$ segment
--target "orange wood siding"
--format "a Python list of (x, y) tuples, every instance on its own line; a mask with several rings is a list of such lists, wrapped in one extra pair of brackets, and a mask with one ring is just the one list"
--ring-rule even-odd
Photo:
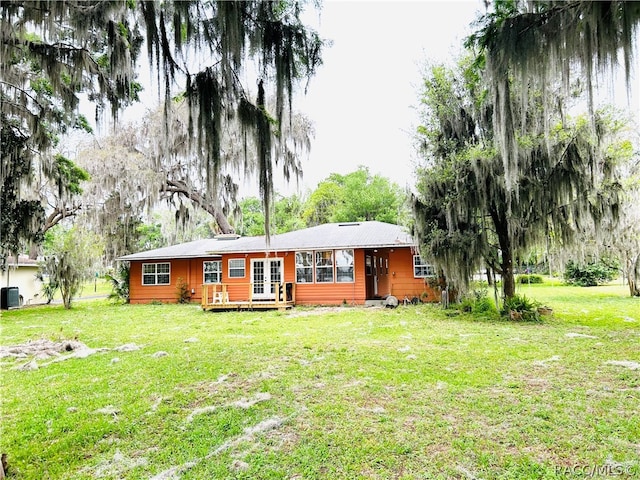
[[(166, 303), (175, 303), (178, 298), (177, 282), (180, 277), (185, 280), (190, 291), (195, 290), (191, 297), (191, 302), (200, 302), (202, 293), (203, 273), (203, 262), (214, 260), (210, 258), (194, 258), (163, 261), (132, 261), (130, 273), (130, 303), (148, 303), (154, 301), (160, 301)], [(421, 298), (422, 292), (427, 292), (427, 301), (439, 301), (439, 295), (428, 286), (422, 278), (413, 278), (413, 253), (409, 247), (391, 249), (380, 249), (376, 252), (378, 280), (378, 296), (394, 295), (401, 301), (406, 297), (411, 298), (416, 297)], [(354, 249), (354, 267), (355, 281), (347, 283), (336, 282), (334, 273), (334, 283), (300, 283), (296, 285), (296, 305), (317, 305), (362, 304), (366, 301), (365, 249)], [(271, 253), (267, 258), (264, 253), (242, 254), (230, 254), (222, 256), (222, 283), (226, 284), (230, 301), (247, 301), (249, 297), (251, 277), (251, 259), (277, 258), (281, 260), (283, 265), (283, 282), (296, 282), (295, 251)], [(142, 285), (142, 263), (165, 263), (170, 263), (170, 285)], [(229, 259), (244, 259), (245, 273), (244, 278), (229, 278)]]
[[(132, 261), (130, 265), (130, 303), (147, 303), (155, 301), (159, 301), (165, 303), (175, 303), (178, 299), (178, 280), (183, 279), (187, 284), (189, 291), (193, 289), (195, 293), (191, 295), (191, 302), (199, 302), (201, 297), (201, 287), (203, 280), (203, 262), (211, 259), (195, 258), (197, 259), (180, 259), (157, 261)], [(170, 263), (170, 284), (166, 285), (142, 285), (142, 265), (145, 263)]]
[(413, 270), (413, 251), (409, 248), (397, 248), (389, 250), (389, 270), (390, 294), (395, 296), (401, 301), (406, 297), (410, 300), (414, 297), (421, 298), (423, 292), (427, 294), (426, 301), (433, 302), (439, 301), (440, 297), (440, 293), (435, 291), (426, 283), (424, 278), (415, 278)]

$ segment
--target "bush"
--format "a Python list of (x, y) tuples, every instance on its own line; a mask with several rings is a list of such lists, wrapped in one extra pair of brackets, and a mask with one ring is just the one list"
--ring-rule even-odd
[(538, 311), (538, 302), (529, 299), (523, 295), (514, 295), (513, 297), (506, 299), (501, 310), (501, 314), (511, 320), (528, 321), (540, 321), (541, 317)]
[(614, 279), (618, 269), (601, 261), (588, 263), (584, 265), (580, 265), (570, 260), (566, 266), (564, 277), (566, 283), (570, 285), (576, 285), (585, 287), (592, 286), (596, 286), (610, 281)]
[(129, 285), (130, 283), (130, 268), (129, 264), (123, 263), (118, 268), (117, 274), (105, 274), (105, 279), (111, 283), (112, 290), (108, 297), (109, 299), (123, 302), (124, 303), (129, 303), (130, 299)]
[(462, 311), (480, 315), (493, 314), (497, 313), (497, 310), (493, 301), (488, 296), (486, 290), (476, 290), (466, 295), (461, 301), (458, 308)]
[(544, 281), (542, 276), (541, 275), (533, 274), (522, 274), (517, 277), (517, 282), (521, 284), (542, 284)]
[(191, 294), (187, 282), (182, 277), (178, 277), (176, 286), (177, 294), (177, 303), (189, 303), (191, 298)]

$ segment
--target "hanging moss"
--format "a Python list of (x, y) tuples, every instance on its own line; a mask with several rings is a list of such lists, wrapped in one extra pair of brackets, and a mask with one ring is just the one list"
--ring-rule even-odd
[(594, 81), (622, 64), (629, 84), (634, 55), (635, 37), (640, 20), (640, 3), (629, 1), (605, 1), (531, 2), (517, 1), (497, 4), (496, 8), (481, 20), (481, 28), (469, 38), (467, 44), (478, 47), (495, 108), (494, 126), (502, 154), (508, 189), (518, 191), (517, 177), (519, 169), (528, 167), (520, 165), (524, 158), (518, 154), (517, 131), (516, 124), (525, 125), (515, 117), (517, 110), (526, 119), (529, 89), (522, 89), (514, 99), (509, 85), (512, 81), (540, 89), (542, 98), (547, 99), (542, 109), (551, 110), (555, 100), (546, 89), (560, 80), (566, 95), (570, 90), (574, 79), (585, 80), (590, 112), (594, 112)]
[[(0, 50), (3, 61), (0, 70), (3, 121), (10, 122), (29, 143), (26, 154), (33, 157), (45, 154), (35, 165), (45, 165), (48, 150), (55, 147), (58, 137), (75, 124), (80, 95), (84, 92), (96, 106), (96, 121), (109, 103), (114, 124), (121, 109), (137, 98), (140, 86), (136, 79), (137, 57), (144, 38), (150, 65), (155, 71), (159, 96), (164, 100), (164, 134), (157, 137), (161, 151), (168, 152), (174, 145), (172, 110), (169, 106), (176, 91), (187, 94), (191, 111), (188, 140), (189, 157), (201, 160), (200, 167), (207, 178), (207, 198), (221, 196), (221, 165), (229, 159), (235, 168), (241, 163), (245, 172), (257, 172), (266, 209), (272, 192), (272, 164), (282, 161), (286, 176), (299, 173), (298, 145), (292, 146), (283, 124), (289, 122), (288, 132), (293, 131), (292, 96), (294, 85), (313, 74), (320, 61), (322, 40), (300, 22), (300, 2), (226, 1), (203, 2), (194, 0), (122, 2), (87, 1), (83, 2), (5, 0), (0, 3), (2, 40)], [(255, 138), (246, 142), (242, 160), (237, 149), (224, 153), (222, 137), (245, 121), (258, 123), (242, 125), (241, 131)], [(253, 104), (261, 113), (238, 120), (239, 106), (255, 96), (252, 92), (259, 79), (261, 86), (257, 96), (264, 99)], [(243, 65), (251, 58), (259, 63), (256, 83), (242, 84), (247, 75)], [(36, 91), (29, 85), (39, 77), (52, 88)], [(265, 98), (275, 98), (274, 115), (268, 114)], [(3, 152), (3, 160), (16, 158), (18, 152)]]
[[(415, 233), (422, 246), (421, 252), (436, 264), (456, 288), (464, 291), (473, 273), (488, 265), (502, 275), (505, 296), (512, 296), (514, 259), (552, 234), (558, 242), (569, 246), (589, 224), (615, 221), (620, 205), (611, 157), (606, 151), (617, 139), (612, 135), (611, 122), (595, 112), (593, 122), (580, 118), (572, 119), (561, 113), (562, 97), (560, 90), (554, 93), (556, 109), (542, 109), (541, 104), (546, 100), (534, 90), (510, 81), (508, 94), (520, 95), (519, 88), (529, 89), (526, 115), (513, 115), (518, 169), (510, 184), (492, 115), (498, 110), (493, 97), (484, 97), (486, 105), (478, 104), (472, 94), (474, 85), (457, 85), (452, 79), (460, 76), (436, 68), (424, 85), (425, 122), (420, 132), (426, 165), (418, 174), (417, 195), (414, 199)], [(601, 136), (594, 136), (592, 122)]]

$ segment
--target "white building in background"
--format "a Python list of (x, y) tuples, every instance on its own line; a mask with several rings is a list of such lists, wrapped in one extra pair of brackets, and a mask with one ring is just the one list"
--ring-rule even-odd
[(6, 271), (0, 271), (0, 287), (19, 287), (20, 305), (28, 305), (47, 302), (42, 293), (42, 282), (37, 278), (38, 268), (38, 262), (25, 256), (19, 256), (17, 264), (15, 256), (7, 258), (8, 264)]

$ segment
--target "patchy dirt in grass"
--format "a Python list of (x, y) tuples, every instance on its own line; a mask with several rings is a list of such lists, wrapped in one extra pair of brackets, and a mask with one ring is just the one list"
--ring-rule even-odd
[(212, 405), (194, 409), (189, 415), (186, 420), (187, 423), (191, 423), (196, 416), (212, 412), (220, 408), (234, 407), (244, 409), (246, 410), (259, 403), (271, 400), (272, 397), (270, 393), (266, 392), (259, 392), (250, 399), (242, 398), (236, 401), (221, 405)]
[(168, 480), (178, 478), (184, 473), (198, 465), (200, 463), (211, 459), (226, 451), (234, 448), (244, 442), (252, 441), (256, 435), (274, 430), (283, 425), (288, 420), (278, 417), (274, 417), (262, 421), (255, 425), (245, 428), (242, 434), (228, 440), (202, 458), (198, 458), (180, 465), (171, 467), (150, 478), (153, 480)]
[(612, 360), (606, 362), (607, 365), (618, 366), (619, 366), (630, 369), (631, 370), (639, 370), (640, 368), (640, 363), (632, 361), (616, 361)]
[(350, 307), (335, 306), (333, 307), (315, 307), (312, 309), (307, 310), (293, 311), (287, 315), (290, 318), (296, 318), (312, 316), (323, 315), (327, 313), (339, 312), (343, 311), (347, 308), (352, 308)]
[(10, 346), (0, 346), (0, 359), (13, 359), (17, 362), (28, 360), (26, 363), (22, 363), (14, 367), (13, 369), (27, 371), (36, 370), (52, 363), (63, 361), (74, 358), (85, 358), (96, 353), (109, 351), (128, 352), (139, 350), (143, 348), (133, 343), (127, 344), (112, 349), (108, 348), (91, 348), (76, 339), (70, 340), (53, 341), (45, 339), (39, 339), (22, 344)]
[(532, 363), (536, 366), (547, 367), (549, 363), (558, 362), (562, 359), (559, 355), (555, 355), (547, 359), (541, 360), (536, 360)]
[(112, 458), (101, 461), (97, 466), (93, 468), (93, 476), (96, 478), (121, 478), (129, 471), (135, 468), (148, 465), (148, 460), (144, 457), (127, 457), (118, 450), (117, 450)]
[(116, 421), (120, 411), (121, 410), (112, 405), (108, 405), (104, 407), (99, 409), (94, 412), (96, 414), (108, 416), (112, 416)]
[(593, 339), (597, 339), (598, 337), (591, 335), (579, 333), (571, 332), (565, 334), (565, 337), (570, 338), (580, 338)]

